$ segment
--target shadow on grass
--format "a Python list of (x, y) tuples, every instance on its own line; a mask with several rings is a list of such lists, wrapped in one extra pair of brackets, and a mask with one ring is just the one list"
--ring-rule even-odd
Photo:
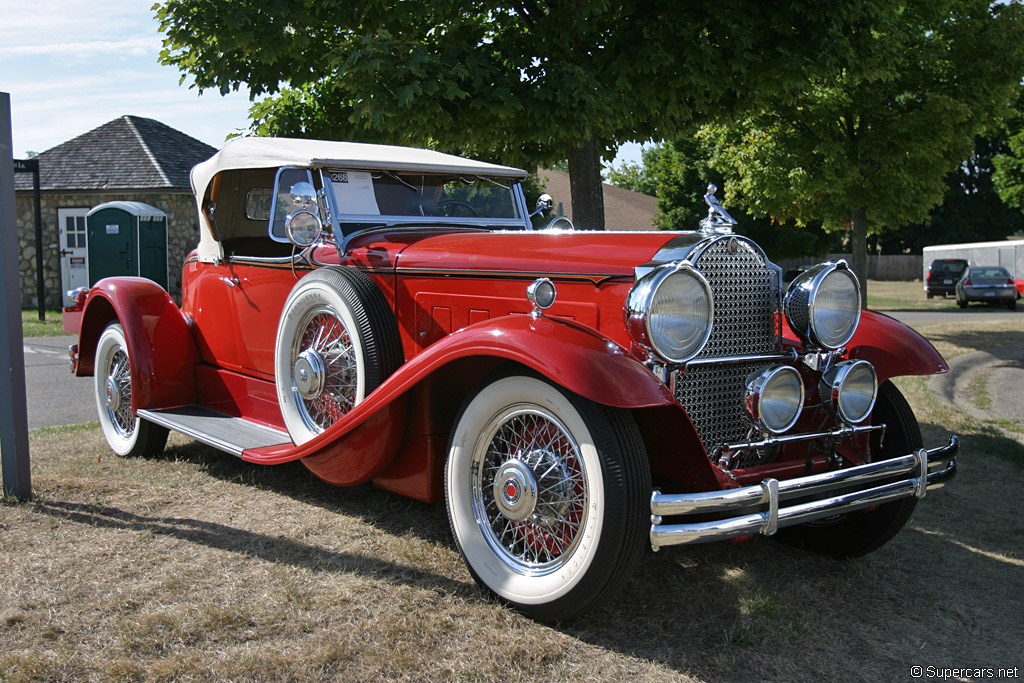
[(176, 539), (263, 560), (321, 572), (337, 572), (357, 574), (398, 584), (442, 589), (448, 593), (457, 594), (469, 599), (477, 596), (472, 585), (411, 566), (390, 562), (368, 555), (333, 551), (282, 536), (273, 536), (213, 522), (188, 518), (141, 515), (112, 506), (51, 500), (32, 503), (30, 508), (39, 513), (94, 527), (143, 532), (170, 536)]
[(1024, 315), (1021, 319), (1022, 325), (1022, 330), (996, 330), (986, 331), (960, 328), (946, 332), (935, 330), (929, 330), (927, 336), (932, 343), (949, 343), (962, 347), (982, 351), (1016, 345), (1024, 343)]
[(191, 443), (183, 446), (171, 446), (159, 457), (194, 464), (213, 477), (238, 484), (281, 494), (301, 502), (358, 519), (395, 535), (411, 533), (421, 540), (453, 546), (444, 505), (431, 505), (377, 488), (370, 484), (348, 487), (333, 486), (315, 478), (299, 461), (270, 466), (249, 463), (199, 443)]

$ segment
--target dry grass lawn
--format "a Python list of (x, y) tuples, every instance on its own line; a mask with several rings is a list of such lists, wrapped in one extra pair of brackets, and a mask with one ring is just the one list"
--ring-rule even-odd
[[(318, 482), (298, 464), (269, 468), (250, 465), (175, 435), (160, 459), (121, 459), (110, 454), (96, 426), (42, 430), (32, 434), (34, 500), (0, 504), (0, 680), (11, 681), (232, 680), (587, 680), (784, 681), (911, 680), (911, 667), (1024, 667), (1024, 525), (1020, 496), (1024, 448), (998, 432), (938, 403), (921, 378), (899, 381), (922, 422), (926, 443), (939, 444), (951, 430), (962, 434), (961, 474), (949, 487), (929, 493), (902, 534), (874, 554), (852, 562), (834, 561), (763, 539), (650, 552), (622, 595), (585, 620), (556, 626), (537, 624), (486, 598), (471, 580), (450, 537), (442, 505), (428, 506), (365, 486), (342, 490)], [(970, 347), (972, 339), (941, 331), (950, 349)]]

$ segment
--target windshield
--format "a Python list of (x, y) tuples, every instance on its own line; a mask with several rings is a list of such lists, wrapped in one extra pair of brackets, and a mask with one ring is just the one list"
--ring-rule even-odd
[(501, 222), (522, 221), (514, 191), (515, 183), (507, 179), (495, 179), (481, 176), (363, 171), (339, 169), (329, 169), (324, 174), (325, 181), (329, 186), (333, 195), (333, 202), (341, 222), (368, 223), (371, 217), (379, 217), (383, 219), (424, 218), (441, 220), (449, 218), (490, 219)]

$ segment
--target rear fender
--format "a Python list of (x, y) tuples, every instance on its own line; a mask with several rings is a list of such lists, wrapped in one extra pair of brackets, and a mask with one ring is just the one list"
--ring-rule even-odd
[(133, 412), (141, 408), (154, 409), (194, 403), (196, 399), (194, 368), (200, 356), (188, 321), (166, 291), (152, 280), (136, 277), (119, 277), (101, 279), (90, 291), (82, 313), (79, 337), (79, 359), (76, 376), (90, 376), (94, 374), (95, 351), (98, 340), (106, 326), (113, 322), (121, 322), (131, 360)]
[(869, 310), (864, 310), (856, 333), (847, 345), (848, 355), (851, 359), (866, 360), (874, 366), (879, 383), (897, 376), (941, 374), (949, 369), (940, 354), (924, 337), (905, 324), (888, 316)]
[(570, 321), (556, 318), (515, 315), (492, 319), (473, 325), (447, 336), (407, 362), (360, 404), (324, 432), (301, 446), (284, 445), (246, 451), (242, 458), (256, 462), (275, 464), (315, 455), (330, 449), (331, 444), (431, 376), (465, 360), (484, 359), (518, 363), (546, 377), (556, 384), (597, 403), (623, 409), (655, 408), (677, 405), (669, 389), (644, 366), (629, 356), (621, 346), (586, 327)]

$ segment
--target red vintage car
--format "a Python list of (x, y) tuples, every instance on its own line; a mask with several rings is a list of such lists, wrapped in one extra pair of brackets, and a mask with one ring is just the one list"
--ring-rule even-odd
[(155, 283), (141, 278), (110, 278), (74, 295), (65, 322), (80, 334), (71, 351), (74, 374), (94, 377), (100, 424), (114, 452), (125, 456), (157, 454), (173, 429), (252, 463), (271, 465), (299, 460), (317, 477), (343, 487), (365, 482), (427, 502), (445, 502), (455, 540), (479, 585), (538, 620), (568, 618), (602, 602), (625, 580), (645, 548), (767, 535), (830, 554), (853, 557), (872, 551), (896, 535), (926, 492), (954, 475), (957, 440), (925, 451), (915, 416), (890, 378), (945, 372), (945, 361), (923, 337), (893, 319), (861, 309), (859, 282), (844, 262), (819, 263), (782, 288), (780, 271), (753, 241), (732, 231), (733, 220), (708, 191), (709, 214), (697, 230), (674, 232), (594, 232), (532, 225), (552, 204), (545, 196), (531, 215), (521, 185), (526, 172), (424, 150), (324, 141), (244, 137), (193, 169), (201, 239), (184, 264), (182, 306)]

